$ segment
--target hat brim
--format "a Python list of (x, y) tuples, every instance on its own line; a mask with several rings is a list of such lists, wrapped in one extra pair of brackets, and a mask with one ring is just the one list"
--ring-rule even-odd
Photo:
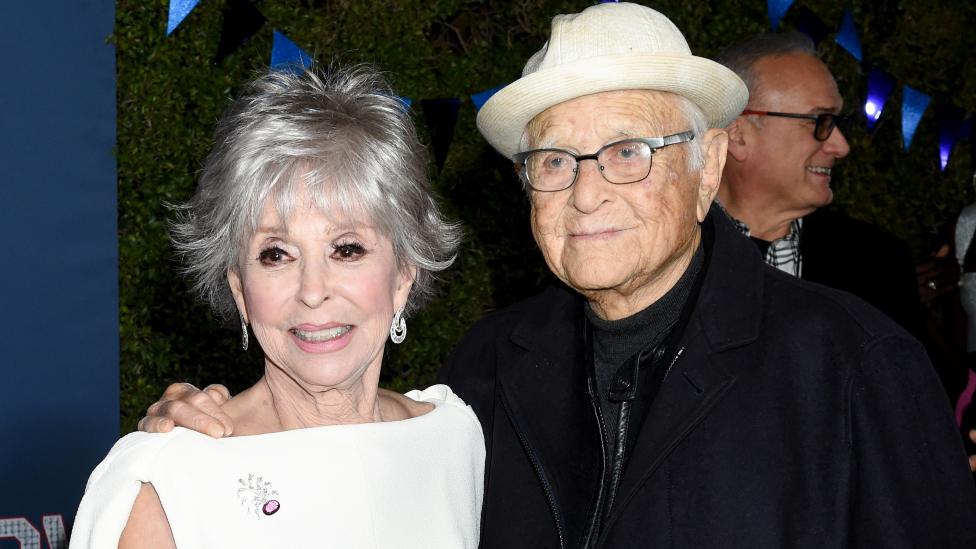
[(477, 126), (489, 143), (502, 154), (510, 159), (517, 151), (526, 125), (536, 116), (548, 108), (569, 100), (596, 93), (621, 90), (642, 89), (670, 92), (687, 98), (697, 105), (705, 114), (709, 127), (724, 128), (740, 114), (748, 101), (748, 91), (741, 79), (725, 66), (708, 59), (689, 55), (631, 54), (617, 54), (586, 59), (535, 72), (519, 79), (494, 94), (481, 108), (477, 117)]

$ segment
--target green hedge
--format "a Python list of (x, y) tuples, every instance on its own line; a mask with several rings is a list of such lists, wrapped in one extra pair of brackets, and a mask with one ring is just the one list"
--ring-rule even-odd
[[(269, 23), (244, 46), (221, 63), (214, 64), (225, 0), (202, 0), (172, 36), (165, 37), (168, 0), (118, 0), (114, 39), (118, 54), (118, 136), (122, 430), (128, 432), (170, 381), (184, 380), (199, 384), (220, 381), (237, 391), (250, 385), (261, 374), (261, 350), (240, 351), (239, 326), (222, 326), (206, 308), (189, 297), (167, 240), (168, 202), (184, 201), (193, 191), (197, 172), (209, 148), (212, 126), (238, 86), (268, 66), (273, 28), (279, 29), (320, 61), (370, 62), (387, 71), (400, 94), (417, 99), (462, 96), (510, 81), (518, 77), (523, 63), (545, 40), (552, 14), (578, 11), (592, 2), (529, 0), (507, 2), (448, 0), (302, 0), (268, 0), (255, 2)], [(445, 167), (430, 170), (447, 212), (465, 223), (466, 237), (456, 266), (444, 277), (440, 297), (410, 322), (407, 342), (388, 349), (383, 384), (398, 391), (431, 383), (443, 358), (466, 327), (486, 311), (534, 293), (550, 276), (533, 244), (527, 224), (527, 205), (509, 164), (487, 147), (475, 129), (473, 106), (465, 100)], [(900, 150), (900, 94), (897, 90), (873, 135), (859, 127), (849, 132), (852, 153), (835, 171), (836, 205), (855, 216), (880, 224), (908, 241), (920, 259), (930, 251), (939, 228), (973, 198), (969, 143), (960, 144), (946, 174), (939, 172), (937, 154), (938, 127), (931, 112), (924, 117), (910, 153)], [(855, 2), (852, 6), (866, 57), (905, 83), (968, 110), (976, 110), (976, 76), (970, 67), (970, 52), (976, 51), (976, 6), (970, 0), (947, 2)], [(674, 20), (698, 55), (713, 55), (724, 45), (768, 28), (763, 0), (719, 0), (707, 3), (674, 0), (651, 4)], [(857, 110), (866, 80), (858, 63), (831, 41), (820, 48), (836, 76), (851, 111)], [(807, 7), (832, 27), (838, 26), (845, 3), (836, 1), (801, 1), (794, 5)], [(423, 128), (422, 115), (415, 109), (418, 127)]]

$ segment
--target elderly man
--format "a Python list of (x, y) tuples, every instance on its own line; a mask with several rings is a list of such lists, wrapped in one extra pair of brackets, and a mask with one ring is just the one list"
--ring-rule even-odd
[(737, 73), (748, 85), (750, 96), (747, 108), (729, 127), (729, 155), (718, 199), (743, 232), (751, 237), (768, 263), (788, 273), (857, 295), (881, 310), (918, 338), (922, 335), (922, 315), (912, 255), (905, 243), (877, 227), (822, 208), (832, 202), (831, 178), (834, 165), (851, 150), (840, 128), (836, 128), (843, 102), (832, 74), (816, 55), (812, 40), (800, 33), (761, 34), (725, 49), (717, 60)]
[[(440, 376), (475, 409), (485, 433), (487, 452), (482, 548), (559, 547), (831, 547), (875, 545), (903, 547), (972, 547), (976, 540), (965, 528), (976, 520), (976, 494), (950, 414), (922, 347), (891, 321), (853, 296), (810, 284), (767, 267), (729, 220), (709, 206), (718, 190), (727, 151), (726, 127), (747, 103), (746, 87), (722, 65), (692, 55), (678, 28), (650, 8), (624, 3), (600, 5), (554, 19), (550, 41), (527, 64), (521, 78), (495, 95), (478, 114), (479, 129), (496, 149), (516, 161), (532, 205), (532, 231), (549, 267), (566, 284), (482, 319), (462, 340)], [(186, 423), (201, 419), (182, 406), (170, 406)], [(145, 423), (155, 428), (170, 421), (154, 418)]]

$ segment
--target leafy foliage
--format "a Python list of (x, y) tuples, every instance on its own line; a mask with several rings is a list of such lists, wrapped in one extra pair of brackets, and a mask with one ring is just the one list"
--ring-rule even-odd
[[(229, 58), (214, 64), (226, 0), (203, 0), (169, 38), (165, 33), (168, 0), (118, 0), (114, 40), (118, 51), (118, 163), (123, 433), (129, 431), (170, 381), (185, 380), (199, 385), (219, 380), (236, 392), (250, 385), (262, 373), (261, 349), (241, 352), (239, 326), (223, 326), (204, 306), (190, 298), (167, 240), (168, 211), (164, 204), (183, 201), (193, 192), (196, 175), (210, 146), (213, 125), (237, 87), (268, 66), (273, 28), (279, 29), (320, 61), (370, 62), (387, 71), (400, 94), (411, 98), (459, 97), (516, 79), (525, 60), (545, 41), (553, 14), (579, 11), (591, 2), (543, 0), (487, 1), (465, 0), (263, 0), (255, 3), (270, 23)], [(442, 170), (432, 166), (433, 181), (450, 216), (463, 220), (467, 233), (457, 264), (444, 277), (441, 296), (411, 322), (406, 343), (388, 350), (383, 383), (398, 391), (432, 383), (439, 365), (466, 327), (487, 311), (534, 293), (549, 277), (528, 230), (528, 207), (509, 163), (493, 152), (476, 131), (473, 106), (463, 103), (450, 154)], [(965, 144), (958, 145), (947, 172), (939, 172), (937, 151), (938, 129), (932, 112), (925, 115), (910, 152), (901, 150), (899, 96), (896, 91), (877, 129), (871, 134), (860, 124), (847, 133), (853, 150), (835, 171), (836, 204), (851, 215), (882, 225), (909, 242), (920, 258), (932, 251), (941, 227), (974, 197), (970, 179), (974, 168)], [(866, 58), (903, 82), (933, 95), (936, 101), (976, 111), (976, 75), (968, 63), (976, 45), (976, 5), (967, 0), (881, 2), (853, 1), (853, 8)], [(714, 56), (723, 46), (768, 28), (764, 2), (757, 0), (715, 0), (710, 3), (664, 0), (652, 4), (683, 29), (695, 53)], [(834, 72), (851, 112), (859, 109), (866, 76), (857, 62), (831, 41), (821, 44), (822, 56)], [(836, 29), (845, 3), (825, 0), (798, 1)], [(423, 134), (423, 118), (415, 115)]]

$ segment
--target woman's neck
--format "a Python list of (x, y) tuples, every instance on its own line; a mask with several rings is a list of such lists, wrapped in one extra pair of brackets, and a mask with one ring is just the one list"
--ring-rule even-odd
[(269, 406), (268, 415), (273, 412), (280, 426), (280, 430), (286, 430), (319, 426), (367, 423), (383, 421), (383, 416), (377, 392), (377, 381), (361, 379), (348, 387), (313, 390), (302, 386), (283, 372), (269, 368), (259, 384), (265, 387)]
[(384, 407), (378, 392), (378, 373), (371, 376), (369, 370), (356, 382), (345, 388), (318, 389), (307, 387), (272, 365), (268, 365), (265, 374), (255, 385), (236, 396), (223, 406), (223, 410), (230, 415), (235, 424), (234, 435), (260, 434), (311, 427), (379, 422), (385, 420)]

